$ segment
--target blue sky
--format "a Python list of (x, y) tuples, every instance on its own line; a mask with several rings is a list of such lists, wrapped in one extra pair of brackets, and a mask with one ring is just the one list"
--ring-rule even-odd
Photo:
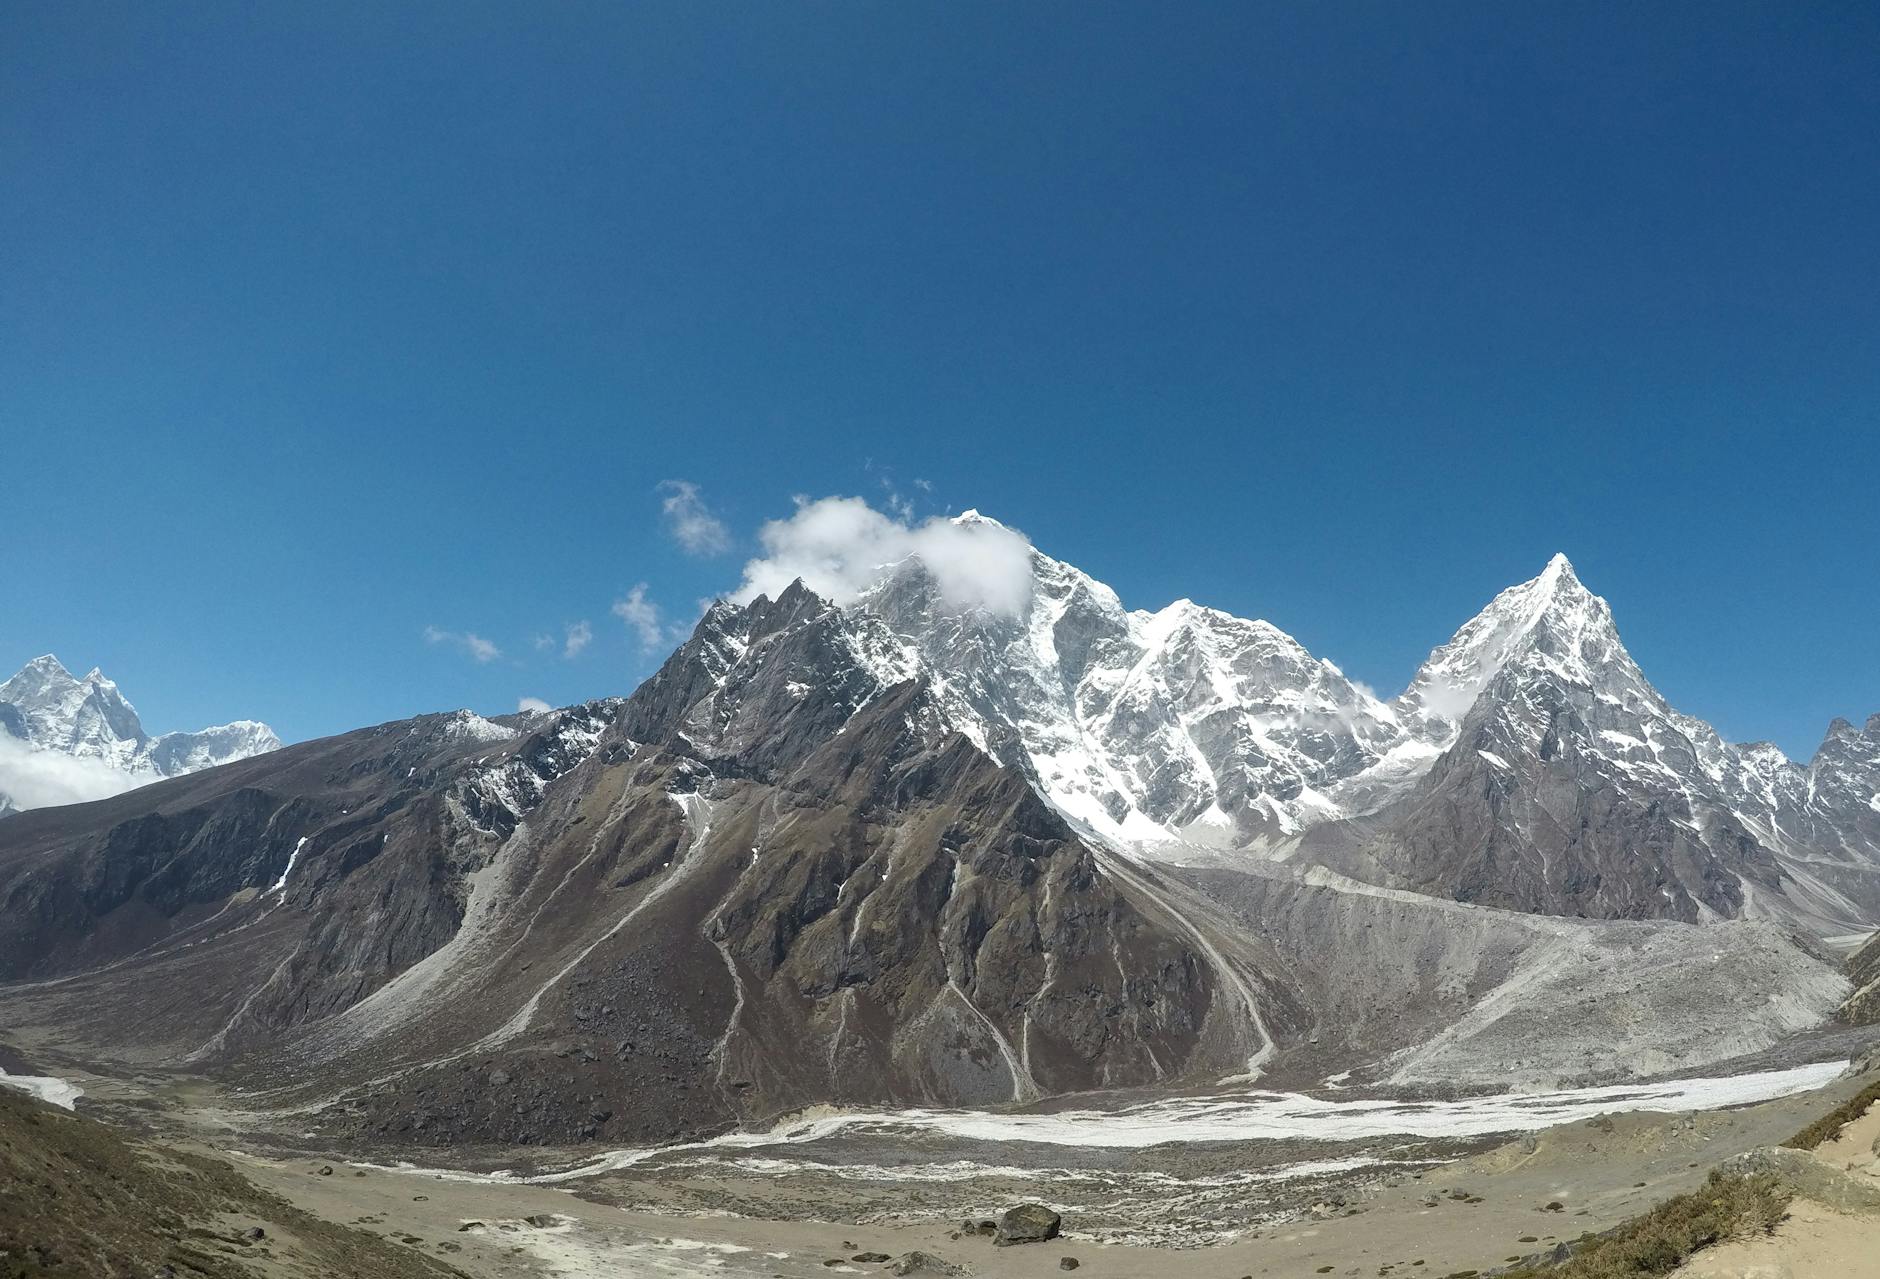
[[(1181, 595), (1273, 621), (1386, 694), (1487, 598), (1563, 550), (1614, 607), (1631, 650), (1678, 707), (1806, 756), (1832, 716), (1880, 711), (1880, 75), (1880, 9), (1780, 4), (702, 4), (15, 6), (0, 54), (0, 666), (47, 651), (115, 675), (156, 731), (254, 715), (295, 739), (458, 704), (490, 711), (630, 690), (660, 656), (613, 607), (639, 585), (669, 624), (736, 582), (760, 522), (789, 513), (792, 494), (903, 497), (922, 515), (977, 505), (1151, 608)], [(661, 511), (684, 479), (726, 531), (714, 554), (688, 554)], [(585, 620), (593, 639), (568, 658), (565, 627)], [(489, 661), (426, 628), (494, 644)]]

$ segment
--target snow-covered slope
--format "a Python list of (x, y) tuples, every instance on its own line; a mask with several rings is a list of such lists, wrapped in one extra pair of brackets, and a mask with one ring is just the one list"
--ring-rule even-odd
[(95, 668), (81, 678), (73, 676), (55, 657), (49, 654), (33, 660), (0, 686), (0, 812), (103, 797), (161, 778), (192, 772), (277, 749), (281, 741), (264, 723), (239, 721), (194, 732), (175, 732), (152, 737), (145, 733), (135, 710), (113, 682)]
[[(1046, 797), (1074, 819), (1109, 839), (1140, 842), (1178, 839), (1218, 847), (1243, 847), (1346, 814), (1331, 792), (1338, 784), (1379, 765), (1407, 736), (1394, 711), (1271, 623), (1238, 618), (1182, 599), (1156, 612), (1127, 611), (1112, 589), (1072, 567), (1034, 550), (1032, 598), (1017, 615), (947, 609), (933, 576), (915, 559), (902, 562), (854, 604), (851, 612), (881, 624), (912, 649), (943, 686), (943, 699), (958, 721), (1006, 762), (1023, 767)], [(972, 512), (961, 520), (992, 522)]]

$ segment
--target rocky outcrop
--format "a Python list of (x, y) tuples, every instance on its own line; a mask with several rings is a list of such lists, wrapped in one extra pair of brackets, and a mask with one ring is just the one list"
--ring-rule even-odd
[(1728, 1159), (1722, 1166), (1723, 1172), (1744, 1175), (1772, 1175), (1786, 1188), (1803, 1197), (1842, 1211), (1863, 1214), (1880, 1214), (1880, 1180), (1834, 1168), (1810, 1152), (1782, 1147), (1760, 1147)]

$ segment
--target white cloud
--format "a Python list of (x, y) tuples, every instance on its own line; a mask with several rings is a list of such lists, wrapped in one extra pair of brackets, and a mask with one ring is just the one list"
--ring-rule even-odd
[(563, 655), (565, 659), (571, 659), (577, 656), (589, 646), (593, 637), (592, 628), (588, 621), (582, 620), (568, 625), (565, 629), (565, 637)]
[(731, 537), (726, 525), (711, 512), (702, 499), (697, 484), (683, 480), (668, 480), (659, 485), (659, 490), (667, 495), (662, 499), (662, 510), (668, 531), (686, 553), (698, 556), (712, 556), (722, 554), (731, 548)]
[(525, 695), (518, 700), (517, 713), (525, 713), (529, 714), (544, 713), (553, 709), (549, 703), (542, 699)]
[(433, 645), (446, 644), (460, 648), (477, 663), (489, 663), (501, 656), (501, 650), (491, 641), (470, 632), (452, 632), (428, 625), (423, 633), (426, 642)]
[(53, 751), (42, 750), (15, 739), (0, 729), (0, 795), (10, 796), (18, 808), (26, 809), (90, 801), (118, 794), (159, 779), (149, 776), (132, 776), (101, 760), (77, 758)]
[(864, 499), (832, 497), (811, 501), (801, 497), (791, 518), (768, 522), (758, 534), (767, 554), (746, 564), (742, 584), (733, 598), (742, 604), (762, 594), (774, 597), (796, 579), (837, 604), (847, 603), (883, 577), (888, 567), (917, 555), (936, 580), (944, 604), (956, 610), (976, 608), (1013, 616), (1025, 608), (1031, 593), (1031, 547), (1024, 535), (984, 518), (953, 520), (936, 517), (917, 525), (874, 509)]
[(613, 604), (611, 611), (625, 623), (630, 630), (636, 633), (644, 651), (652, 651), (659, 646), (663, 637), (661, 610), (656, 603), (646, 598), (647, 583), (641, 582), (633, 586), (626, 596)]
[(890, 478), (884, 477), (880, 482), (886, 494), (885, 505), (896, 520), (904, 524), (911, 524), (915, 514), (912, 502), (897, 490)]

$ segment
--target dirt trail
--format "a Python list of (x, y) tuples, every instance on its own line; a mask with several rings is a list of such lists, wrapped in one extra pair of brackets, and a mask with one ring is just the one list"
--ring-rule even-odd
[(1880, 1103), (1872, 1106), (1860, 1117), (1846, 1125), (1834, 1140), (1825, 1143), (1817, 1149), (1816, 1156), (1836, 1168), (1880, 1175), (1880, 1114)]
[[(1798, 1197), (1781, 1225), (1769, 1237), (1735, 1241), (1704, 1251), (1675, 1273), (1677, 1279), (1880, 1279), (1880, 1216), (1844, 1212)], [(1880, 1184), (1880, 1105), (1875, 1105), (1814, 1152), (1816, 1158), (1831, 1168)]]

